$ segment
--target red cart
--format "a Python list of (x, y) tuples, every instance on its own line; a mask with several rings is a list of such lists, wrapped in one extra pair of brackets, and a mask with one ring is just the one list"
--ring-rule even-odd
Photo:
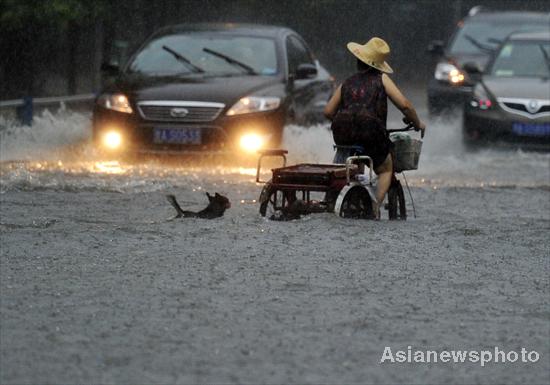
[[(340, 216), (348, 218), (374, 219), (373, 203), (375, 199), (376, 182), (370, 157), (362, 155), (357, 155), (347, 158), (346, 164), (312, 164), (306, 163), (286, 166), (286, 150), (262, 150), (258, 162), (256, 179), (257, 183), (265, 183), (259, 198), (260, 208), (260, 215), (275, 219), (293, 219), (305, 214), (320, 212), (333, 212)], [(407, 213), (403, 189), (396, 173), (417, 168), (422, 141), (412, 140), (405, 145), (395, 140), (394, 166), (395, 170), (390, 188), (388, 192), (388, 202), (385, 207), (388, 211), (389, 219), (406, 219)], [(272, 169), (272, 178), (268, 181), (260, 181), (260, 175), (262, 160), (267, 157), (280, 157), (283, 161), (283, 167)], [(312, 192), (324, 193), (322, 199), (315, 200), (311, 198)], [(392, 132), (409, 131), (411, 127), (388, 131)]]

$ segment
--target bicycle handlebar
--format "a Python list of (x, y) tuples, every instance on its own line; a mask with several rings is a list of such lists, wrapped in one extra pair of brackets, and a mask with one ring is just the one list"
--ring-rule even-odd
[(425, 137), (424, 136), (424, 130), (414, 127), (414, 125), (410, 123), (406, 127), (398, 129), (389, 129), (385, 130), (389, 133), (400, 132), (411, 131), (409, 130), (421, 131), (421, 138)]
[(420, 129), (415, 128), (413, 124), (408, 124), (407, 126), (402, 128), (396, 129), (387, 129), (388, 134), (389, 133), (398, 132), (404, 132), (409, 131), (414, 129), (415, 131), (419, 131)]

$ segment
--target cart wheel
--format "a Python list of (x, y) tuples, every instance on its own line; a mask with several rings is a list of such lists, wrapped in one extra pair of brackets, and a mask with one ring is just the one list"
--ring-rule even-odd
[(260, 206), (259, 211), (261, 215), (265, 217), (267, 213), (267, 209), (270, 204), (272, 205), (272, 202), (274, 202), (274, 197), (271, 196), (277, 191), (273, 191), (273, 188), (270, 182), (267, 182), (264, 186), (261, 192), (259, 200)]
[(393, 183), (388, 192), (388, 212), (390, 220), (398, 220), (396, 219), (406, 220), (406, 205), (405, 201), (404, 192), (400, 181), (395, 181), (397, 182)]
[(363, 219), (374, 219), (374, 215), (373, 211), (371, 198), (367, 190), (362, 186), (353, 186), (346, 192), (339, 209), (339, 216), (346, 218)]
[(265, 217), (275, 220), (286, 220), (285, 209), (287, 209), (293, 200), (295, 200), (295, 192), (286, 192), (276, 189), (268, 182), (263, 189), (260, 196), (260, 214)]

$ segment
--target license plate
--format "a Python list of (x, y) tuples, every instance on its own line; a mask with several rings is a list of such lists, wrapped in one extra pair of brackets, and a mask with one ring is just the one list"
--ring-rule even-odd
[(201, 129), (197, 128), (154, 128), (154, 143), (186, 144), (201, 144)]
[(550, 136), (550, 123), (513, 123), (512, 130), (516, 135), (525, 136), (534, 136), (538, 137), (545, 136)]

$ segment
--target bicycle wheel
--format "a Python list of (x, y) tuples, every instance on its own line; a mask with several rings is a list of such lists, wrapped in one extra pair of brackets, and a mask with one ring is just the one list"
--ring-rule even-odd
[(400, 182), (398, 180), (397, 195), (399, 207), (399, 215), (401, 220), (406, 220), (407, 216), (406, 205), (404, 191)]
[(388, 205), (387, 203), (388, 214), (389, 220), (396, 220), (397, 218), (397, 208), (398, 204), (397, 193), (397, 188), (393, 182), (388, 191)]
[(363, 219), (374, 219), (374, 216), (371, 198), (367, 190), (362, 186), (354, 186), (348, 190), (343, 198), (338, 212), (339, 216), (346, 218)]
[(395, 220), (399, 219), (402, 220), (406, 220), (406, 205), (405, 201), (404, 192), (401, 184), (398, 180), (393, 183), (388, 191), (388, 215), (390, 220)]

